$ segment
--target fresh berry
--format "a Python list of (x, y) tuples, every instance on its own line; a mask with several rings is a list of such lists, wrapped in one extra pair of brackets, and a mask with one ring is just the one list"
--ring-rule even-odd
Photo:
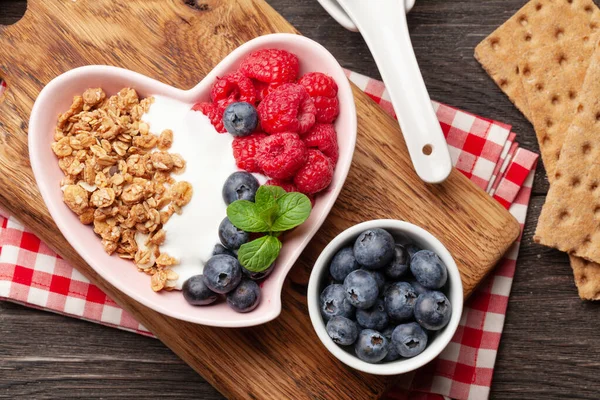
[(284, 50), (274, 49), (262, 49), (252, 53), (243, 60), (239, 69), (241, 73), (248, 77), (263, 82), (270, 83), (279, 83), (294, 82), (297, 78), (299, 67), (299, 59), (293, 54)]
[(237, 257), (237, 256), (234, 252), (234, 251), (228, 249), (221, 244), (219, 243), (215, 245), (212, 253), (213, 257), (215, 255), (223, 254), (228, 255), (235, 257)]
[(388, 352), (386, 356), (382, 361), (387, 361), (385, 362), (394, 361), (400, 358), (400, 355), (395, 345), (393, 344), (392, 339), (392, 335), (393, 331), (395, 328), (395, 326), (390, 326), (381, 332), (383, 336), (387, 339), (388, 339)]
[(291, 182), (277, 179), (270, 179), (264, 184), (267, 185), (274, 186), (278, 186), (285, 190), (285, 191), (289, 193), (292, 192), (298, 192), (298, 190), (296, 186)]
[(301, 134), (306, 132), (314, 125), (316, 109), (313, 101), (302, 86), (295, 84), (285, 84), (268, 94), (258, 106), (258, 112), (262, 128), (266, 133), (292, 132)]
[(312, 98), (316, 109), (316, 121), (320, 123), (330, 124), (334, 122), (339, 114), (339, 102), (337, 97), (331, 98), (320, 96)]
[(411, 257), (411, 260), (415, 253), (422, 250), (420, 247), (412, 243), (408, 243), (410, 244), (406, 244), (405, 247), (408, 252), (410, 259)]
[(432, 291), (432, 289), (430, 289), (426, 288), (419, 283), (416, 279), (411, 279), (411, 280), (407, 282), (410, 283), (413, 288), (417, 294), (419, 296), (423, 294), (428, 293)]
[(306, 160), (306, 146), (296, 133), (280, 133), (278, 134), (269, 136), (260, 142), (255, 157), (258, 165), (264, 172), (268, 176), (272, 178), (285, 179), (292, 177), (302, 166)]
[(207, 287), (203, 279), (203, 275), (196, 275), (187, 279), (184, 283), (182, 288), (183, 296), (188, 303), (192, 305), (206, 305), (211, 304), (217, 300), (218, 295)]
[(235, 158), (237, 167), (246, 171), (261, 173), (262, 171), (258, 165), (255, 158), (259, 143), (268, 136), (262, 133), (254, 133), (245, 137), (235, 137), (232, 144), (234, 158)]
[(246, 102), (235, 102), (228, 105), (223, 114), (223, 124), (226, 130), (235, 137), (250, 135), (256, 128), (258, 123), (258, 117), (256, 109), (250, 104)]
[(316, 117), (317, 122), (326, 123), (332, 123), (337, 117), (339, 113), (339, 103), (337, 97), (338, 88), (336, 83), (331, 77), (319, 72), (312, 72), (304, 75), (298, 82), (300, 85), (304, 86), (309, 94), (313, 98), (317, 110)]
[(336, 316), (342, 316), (348, 318), (353, 318), (354, 314), (354, 308), (351, 303), (347, 299), (343, 285), (339, 284), (331, 284), (323, 290), (320, 296), (320, 310), (323, 317), (326, 321)]
[(234, 72), (217, 79), (211, 90), (211, 98), (214, 104), (222, 111), (228, 106), (235, 102), (246, 102), (254, 105), (256, 101), (256, 94), (254, 86), (249, 78), (238, 72)]
[(371, 269), (379, 269), (391, 262), (394, 256), (394, 248), (395, 246), (394, 239), (390, 233), (383, 229), (375, 228), (363, 232), (359, 235), (355, 242), (353, 250), (356, 258), (359, 263), (366, 268)]
[(204, 267), (203, 276), (203, 280), (207, 287), (214, 292), (223, 294), (229, 292), (237, 287), (241, 280), (241, 267), (237, 259), (231, 256), (225, 255), (217, 255), (210, 258)]
[(253, 84), (256, 90), (256, 98), (258, 102), (262, 101), (269, 93), (275, 89), (276, 89), (277, 85), (275, 83), (272, 87), (272, 85), (268, 83), (259, 81), (254, 79), (252, 79)]
[(326, 156), (330, 158), (334, 165), (336, 164), (339, 156), (339, 151), (337, 139), (337, 134), (333, 125), (329, 124), (320, 124), (316, 123), (302, 138), (307, 147), (312, 148), (316, 148), (322, 152)]
[(411, 271), (418, 282), (425, 287), (431, 289), (439, 289), (447, 282), (447, 268), (441, 259), (433, 252), (429, 250), (422, 250), (415, 253), (411, 258), (410, 267)]
[(222, 117), (222, 113), (215, 104), (205, 102), (195, 103), (191, 110), (199, 111), (203, 114), (208, 117), (211, 123), (217, 132), (222, 133), (226, 132), (223, 123)]
[(365, 329), (360, 332), (357, 340), (355, 344), (355, 355), (362, 360), (371, 363), (376, 363), (384, 359), (388, 351), (388, 340), (380, 332), (370, 329)]
[(329, 270), (332, 277), (337, 281), (343, 281), (349, 273), (360, 268), (360, 265), (357, 263), (353, 253), (352, 247), (348, 246), (343, 248), (336, 253), (333, 258), (330, 264)]
[(228, 205), (237, 200), (246, 200), (254, 202), (256, 192), (261, 184), (258, 181), (251, 173), (243, 171), (237, 171), (230, 175), (227, 179), (222, 189), (222, 196), (226, 204)]
[(247, 269), (243, 266), (241, 267), (242, 269), (242, 274), (252, 280), (260, 280), (265, 278), (269, 275), (270, 275), (274, 268), (275, 264), (276, 263), (272, 263), (267, 269), (260, 272), (253, 272)]
[(294, 178), (294, 183), (300, 192), (308, 195), (317, 193), (328, 187), (332, 180), (334, 171), (334, 165), (332, 161), (319, 150), (311, 149), (306, 150), (307, 160), (305, 164), (299, 169)]
[(345, 346), (353, 344), (356, 340), (358, 336), (358, 328), (355, 322), (343, 316), (336, 316), (327, 321), (326, 330), (333, 342), (339, 345)]
[(432, 291), (419, 296), (415, 304), (414, 311), (415, 318), (420, 325), (426, 329), (436, 331), (441, 329), (447, 325), (450, 319), (452, 312), (452, 308), (451, 304), (447, 298), (442, 292), (436, 291)]
[(398, 321), (406, 320), (412, 318), (414, 314), (414, 307), (418, 296), (410, 284), (406, 282), (397, 282), (390, 286), (385, 293), (385, 307), (386, 311), (391, 318)]
[(311, 97), (321, 96), (328, 97), (337, 97), (338, 87), (334, 79), (327, 75), (320, 72), (312, 72), (304, 74), (298, 81), (298, 84), (303, 85)]
[(249, 312), (255, 309), (259, 304), (261, 297), (261, 290), (257, 283), (252, 280), (246, 279), (240, 282), (238, 286), (227, 294), (226, 299), (228, 305), (234, 310), (241, 313)]
[(361, 309), (366, 309), (373, 306), (377, 300), (379, 293), (377, 282), (370, 273), (364, 270), (356, 270), (349, 273), (344, 280), (344, 292), (345, 290), (347, 300), (355, 307)]
[(239, 229), (232, 224), (229, 218), (225, 217), (219, 226), (218, 232), (221, 243), (227, 248), (231, 250), (235, 250), (240, 248), (243, 244), (249, 242), (249, 234), (246, 232)]
[(391, 279), (397, 280), (408, 272), (409, 268), (409, 263), (410, 259), (407, 251), (403, 245), (396, 244), (394, 248), (394, 256), (390, 264), (386, 265), (384, 269), (385, 274)]
[(385, 310), (384, 301), (380, 299), (373, 306), (369, 308), (364, 310), (358, 309), (356, 312), (356, 321), (361, 327), (381, 331), (386, 328), (389, 322), (389, 317)]
[(422, 329), (420, 325), (415, 322), (410, 322), (412, 323), (402, 324), (397, 326), (392, 333), (392, 342), (395, 346), (399, 354), (403, 357), (413, 357), (421, 353), (426, 348), (428, 339), (426, 332)]
[(361, 268), (364, 270), (370, 273), (373, 277), (377, 283), (380, 297), (384, 294), (384, 290), (386, 282), (385, 276), (380, 272), (375, 270), (370, 270), (365, 268)]

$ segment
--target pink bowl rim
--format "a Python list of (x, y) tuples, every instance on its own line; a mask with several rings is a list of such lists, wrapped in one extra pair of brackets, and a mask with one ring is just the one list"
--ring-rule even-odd
[[(92, 65), (75, 68), (56, 77), (43, 88), (33, 106), (29, 123), (28, 142), (31, 166), (42, 197), (50, 213), (62, 234), (83, 259), (103, 278), (113, 286), (128, 296), (159, 313), (178, 319), (198, 324), (217, 327), (238, 328), (263, 324), (276, 318), (281, 312), (281, 294), (285, 278), (306, 246), (319, 229), (335, 203), (346, 179), (352, 162), (356, 142), (357, 130), (356, 108), (350, 84), (342, 68), (332, 54), (320, 44), (306, 37), (294, 34), (279, 33), (261, 36), (246, 42), (234, 50), (220, 62), (195, 86), (188, 90), (178, 89), (136, 72), (118, 67), (103, 65)], [(74, 79), (92, 72), (123, 75), (137, 81), (143, 81), (154, 86), (163, 93), (191, 103), (218, 77), (230, 70), (243, 54), (262, 48), (280, 47), (286, 43), (294, 43), (300, 46), (309, 47), (323, 62), (339, 71), (333, 76), (337, 83), (340, 103), (344, 102), (348, 108), (347, 121), (349, 128), (346, 133), (350, 150), (348, 157), (339, 159), (335, 172), (340, 174), (340, 183), (328, 190), (328, 199), (321, 218), (313, 224), (303, 237), (299, 245), (295, 247), (287, 264), (277, 266), (285, 269), (276, 282), (277, 290), (272, 300), (272, 305), (262, 313), (248, 318), (252, 313), (245, 314), (243, 319), (220, 319), (204, 318), (200, 315), (190, 315), (146, 301), (114, 275), (103, 273), (102, 269), (94, 267), (96, 262), (78, 240), (77, 236), (61, 218), (59, 208), (64, 206), (63, 200), (57, 201), (51, 193), (49, 185), (43, 181), (44, 176), (43, 172), (44, 166), (39, 155), (42, 150), (39, 136), (48, 131), (38, 121), (42, 109), (47, 102), (51, 102), (54, 88), (60, 86), (64, 81)]]

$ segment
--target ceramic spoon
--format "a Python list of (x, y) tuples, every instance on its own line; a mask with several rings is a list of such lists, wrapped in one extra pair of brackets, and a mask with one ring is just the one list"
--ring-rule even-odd
[[(378, 0), (374, 1), (356, 0), (337, 0), (338, 4), (349, 18), (346, 25), (351, 28), (354, 24), (363, 36), (372, 54), (387, 88), (404, 136), (415, 170), (421, 179), (428, 183), (439, 183), (445, 180), (451, 172), (452, 164), (445, 139), (434, 110), (417, 63), (410, 39), (406, 19), (406, 10), (414, 5), (414, 0)], [(329, 0), (323, 0), (322, 4), (326, 3), (331, 7), (336, 6)]]

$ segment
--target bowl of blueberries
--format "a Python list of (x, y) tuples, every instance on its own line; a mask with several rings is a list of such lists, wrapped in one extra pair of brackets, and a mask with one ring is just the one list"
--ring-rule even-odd
[(380, 375), (392, 375), (406, 373), (425, 365), (439, 355), (449, 343), (459, 324), (463, 306), (463, 289), (459, 271), (451, 255), (441, 242), (424, 229), (407, 222), (395, 220), (374, 220), (355, 225), (342, 232), (327, 245), (314, 265), (308, 287), (308, 308), (313, 327), (326, 348), (343, 363), (360, 371)]

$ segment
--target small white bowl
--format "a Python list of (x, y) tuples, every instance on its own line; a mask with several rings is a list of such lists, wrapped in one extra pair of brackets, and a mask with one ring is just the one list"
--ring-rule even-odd
[[(334, 356), (347, 365), (357, 370), (376, 375), (393, 375), (406, 373), (417, 369), (431, 361), (443, 351), (450, 341), (457, 329), (461, 317), (463, 306), (463, 289), (460, 274), (455, 262), (449, 252), (442, 243), (431, 234), (423, 229), (411, 223), (395, 220), (372, 220), (351, 227), (342, 232), (327, 245), (315, 263), (309, 280), (307, 297), (310, 317), (314, 328), (321, 341)], [(401, 359), (391, 362), (375, 364), (368, 363), (355, 356), (352, 345), (349, 351), (339, 346), (331, 340), (326, 331), (326, 324), (320, 313), (319, 300), (320, 293), (328, 285), (329, 269), (329, 264), (334, 255), (343, 247), (352, 244), (360, 233), (371, 228), (382, 228), (389, 232), (398, 240), (405, 238), (409, 239), (420, 247), (435, 252), (447, 266), (449, 283), (447, 296), (452, 305), (452, 313), (448, 326), (430, 336), (428, 345), (422, 353), (412, 358)]]

